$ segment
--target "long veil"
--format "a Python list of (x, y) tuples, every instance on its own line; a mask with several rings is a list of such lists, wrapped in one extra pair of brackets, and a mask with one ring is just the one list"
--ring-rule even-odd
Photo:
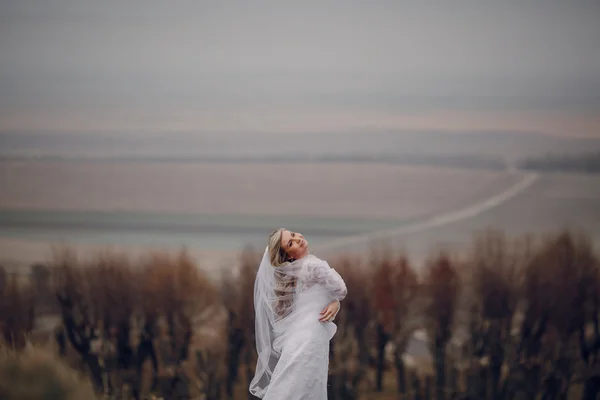
[(258, 357), (256, 366), (255, 375), (249, 386), (250, 393), (259, 398), (263, 397), (270, 383), (272, 375), (280, 355), (279, 337), (285, 330), (285, 326), (294, 313), (296, 289), (301, 268), (301, 263), (297, 262), (289, 263), (279, 267), (274, 267), (270, 264), (268, 249), (266, 247), (257, 274), (254, 287), (255, 329), (255, 337)]

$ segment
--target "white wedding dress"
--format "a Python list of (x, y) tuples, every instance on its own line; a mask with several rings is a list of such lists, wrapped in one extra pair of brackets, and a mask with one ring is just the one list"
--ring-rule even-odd
[(329, 359), (329, 343), (338, 328), (333, 322), (319, 322), (320, 313), (331, 301), (344, 299), (347, 293), (346, 286), (341, 276), (324, 261), (310, 255), (296, 261), (298, 273), (294, 297), (294, 313), (281, 321), (274, 323), (273, 330), (274, 335), (273, 350), (279, 357), (270, 377), (270, 382), (263, 393), (263, 400), (298, 400), (303, 399), (326, 400)]

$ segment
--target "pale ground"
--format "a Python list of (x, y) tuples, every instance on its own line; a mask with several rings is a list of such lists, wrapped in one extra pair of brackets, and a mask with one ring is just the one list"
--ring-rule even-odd
[[(123, 211), (175, 213), (226, 214), (263, 216), (282, 215), (339, 218), (402, 220), (445, 211), (476, 197), (485, 197), (518, 180), (518, 176), (500, 172), (368, 164), (191, 164), (52, 162), (1, 161), (0, 168), (0, 210), (105, 211)], [(50, 257), (50, 243), (12, 238), (0, 238), (0, 253), (3, 259), (27, 263)], [(205, 265), (214, 265), (231, 257), (231, 252), (204, 251), (196, 253)], [(76, 245), (82, 251), (92, 250), (92, 245)]]
[[(529, 232), (548, 232), (569, 225), (589, 230), (595, 242), (600, 243), (600, 177), (596, 175), (558, 174), (543, 176), (517, 195), (477, 214), (471, 215), (471, 211), (515, 186), (524, 177), (519, 173), (413, 167), (367, 164), (145, 164), (139, 163), (119, 164), (51, 162), (0, 162), (0, 210), (104, 210), (145, 211), (218, 214), (234, 213), (254, 216), (285, 215), (324, 217), (381, 219), (393, 221), (417, 220), (389, 236), (396, 244), (413, 250), (413, 255), (428, 254), (438, 243), (453, 248), (467, 244), (473, 232), (489, 227), (504, 229), (510, 234)], [(44, 241), (0, 238), (0, 263), (17, 262), (26, 264), (50, 257), (50, 244)], [(234, 263), (237, 252), (189, 249), (205, 269), (214, 270)], [(361, 245), (340, 246), (346, 251), (366, 252), (365, 241)], [(91, 245), (77, 245), (78, 249), (86, 252), (96, 249)], [(127, 247), (134, 253), (149, 250), (142, 247)], [(432, 227), (422, 222), (435, 221)]]
[[(14, 272), (20, 271), (29, 272), (27, 268), (33, 263), (52, 259), (52, 251), (54, 247), (62, 245), (59, 243), (49, 243), (45, 241), (27, 240), (0, 237), (0, 264), (6, 267), (9, 271)], [(217, 279), (219, 272), (222, 268), (237, 265), (240, 252), (217, 251), (186, 249), (191, 256), (197, 261), (197, 265)], [(107, 249), (119, 252), (124, 252), (133, 257), (145, 254), (150, 251), (165, 251), (175, 254), (179, 249), (170, 248), (119, 246), (100, 246), (84, 244), (69, 244), (69, 248), (76, 250), (82, 256), (90, 255), (99, 250)]]
[(41, 210), (133, 211), (222, 214), (313, 216), (348, 218), (403, 219), (439, 211), (445, 206), (461, 203), (472, 194), (514, 182), (517, 178), (509, 176), (504, 172), (412, 167), (378, 164), (194, 164), (47, 162), (0, 161), (0, 209)]

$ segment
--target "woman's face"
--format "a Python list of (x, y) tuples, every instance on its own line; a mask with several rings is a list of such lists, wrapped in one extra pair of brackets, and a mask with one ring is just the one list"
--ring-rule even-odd
[(296, 232), (292, 232), (288, 230), (283, 230), (281, 237), (281, 245), (284, 250), (287, 254), (289, 258), (296, 260), (308, 254), (308, 242), (304, 238), (302, 234)]

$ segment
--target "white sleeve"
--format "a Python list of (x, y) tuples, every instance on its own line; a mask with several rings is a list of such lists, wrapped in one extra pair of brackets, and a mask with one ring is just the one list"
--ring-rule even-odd
[(330, 267), (328, 263), (322, 260), (318, 260), (317, 262), (312, 262), (308, 265), (309, 281), (320, 284), (327, 289), (335, 300), (341, 301), (346, 297), (347, 293), (346, 285), (344, 281), (337, 271)]

